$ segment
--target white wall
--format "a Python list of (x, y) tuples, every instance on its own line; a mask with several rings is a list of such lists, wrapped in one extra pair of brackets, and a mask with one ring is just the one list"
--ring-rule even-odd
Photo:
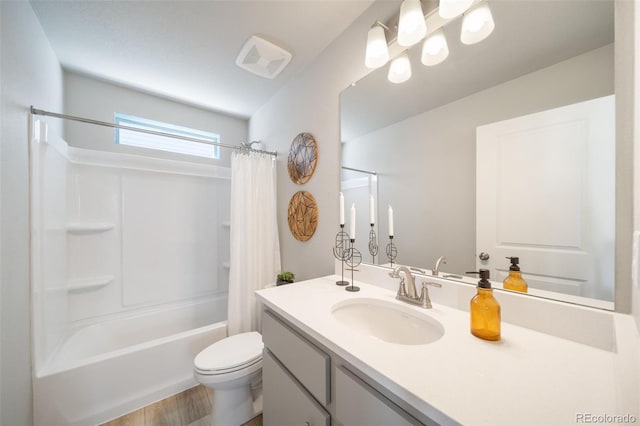
[[(0, 172), (1, 192), (1, 256), (2, 262), (0, 299), (1, 303), (1, 378), (0, 425), (30, 425), (32, 421), (32, 410), (30, 328), (29, 237), (28, 118), (29, 106), (60, 111), (63, 105), (62, 82), (62, 70), (28, 2), (24, 1), (1, 1), (0, 5), (1, 15), (1, 81), (2, 93), (1, 162)], [(61, 126), (53, 120), (48, 120), (50, 135), (61, 135)]]
[[(635, 1), (617, 0), (615, 4), (615, 34), (616, 46), (615, 55), (616, 79), (615, 83), (616, 105), (616, 245), (615, 267), (616, 271), (615, 306), (616, 312), (631, 313), (633, 304), (632, 273), (632, 245), (634, 225), (634, 206), (638, 201), (637, 186), (634, 192), (634, 171), (637, 167), (634, 161), (634, 131), (638, 124), (635, 120), (634, 107), (634, 92), (638, 87), (638, 81), (634, 79), (634, 65), (637, 58), (637, 47), (635, 43), (635, 32), (638, 24), (635, 18), (635, 10), (637, 6)], [(640, 315), (636, 309), (635, 314)]]
[[(633, 130), (634, 144), (634, 165), (640, 165), (640, 55), (634, 55), (634, 81), (635, 85), (633, 94), (634, 96), (634, 119), (635, 125)], [(638, 276), (634, 286), (632, 286), (632, 311), (635, 317), (638, 330), (640, 335), (640, 268), (638, 255), (635, 260), (636, 273)], [(640, 167), (635, 166), (634, 169), (634, 229), (636, 233), (640, 233)], [(634, 10), (634, 36), (635, 50), (640, 46), (640, 7), (636, 4)]]
[[(380, 235), (387, 236), (386, 205), (393, 205), (396, 222), (394, 232), (398, 250), (397, 262), (431, 269), (438, 258), (445, 254), (448, 262), (445, 270), (460, 273), (475, 270), (476, 238), (476, 127), (487, 124), (604, 96), (614, 93), (614, 45), (611, 44), (444, 105), (344, 143), (342, 155), (344, 163), (351, 167), (376, 171), (379, 176)], [(379, 261), (386, 262), (384, 254)], [(381, 243), (386, 244), (386, 239), (382, 238)]]
[[(247, 141), (248, 133), (248, 120), (194, 107), (167, 99), (70, 72), (64, 71), (64, 113), (112, 123), (116, 112), (220, 134), (222, 143), (234, 145)], [(114, 142), (114, 132), (112, 128), (95, 126), (71, 121), (66, 121), (65, 126), (65, 140), (72, 146), (83, 148), (123, 152), (164, 158), (185, 159), (182, 155), (160, 152), (156, 152), (134, 147), (117, 146)], [(221, 159), (212, 163), (229, 166), (232, 149), (220, 149)], [(204, 162), (212, 162), (203, 158), (189, 157), (189, 161)]]
[[(400, 1), (377, 1), (362, 14), (308, 69), (301, 77), (289, 84), (253, 115), (250, 121), (250, 139), (261, 139), (271, 149), (278, 150), (277, 170), (279, 226), (283, 270), (289, 270), (295, 273), (298, 280), (325, 275), (333, 272), (333, 259), (332, 248), (338, 227), (338, 200), (340, 173), (339, 95), (342, 90), (365, 75), (364, 58), (364, 47), (368, 29), (376, 19), (385, 20), (397, 13)], [(318, 227), (313, 237), (304, 243), (296, 240), (289, 231), (286, 215), (288, 204), (293, 194), (300, 190), (310, 191), (317, 201), (319, 212)], [(315, 136), (319, 150), (317, 167), (314, 175), (306, 184), (296, 185), (289, 178), (287, 170), (287, 156), (292, 141), (299, 132), (310, 132)]]

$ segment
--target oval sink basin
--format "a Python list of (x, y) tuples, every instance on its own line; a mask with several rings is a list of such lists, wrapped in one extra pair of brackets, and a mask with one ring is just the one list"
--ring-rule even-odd
[(332, 315), (342, 324), (368, 336), (390, 343), (409, 345), (421, 345), (431, 343), (442, 337), (444, 333), (444, 327), (436, 320), (426, 315), (420, 315), (407, 307), (377, 299), (359, 298), (340, 302), (332, 307)]

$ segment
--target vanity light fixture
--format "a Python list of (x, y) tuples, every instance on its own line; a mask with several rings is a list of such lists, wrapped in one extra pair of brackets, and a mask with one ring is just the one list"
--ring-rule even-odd
[(407, 53), (403, 52), (400, 56), (396, 57), (391, 63), (388, 74), (388, 80), (393, 83), (402, 83), (408, 80), (411, 76), (411, 65)]
[(472, 4), (474, 0), (440, 0), (438, 9), (440, 17), (444, 19), (451, 19), (465, 12)]
[(487, 2), (483, 2), (464, 14), (461, 31), (461, 42), (468, 45), (477, 43), (483, 40), (491, 34), (495, 27), (495, 24), (489, 6)]
[(389, 28), (378, 20), (372, 26), (368, 32), (365, 62), (365, 67), (373, 69), (378, 68), (386, 64), (390, 58), (386, 37), (384, 31)]
[[(406, 50), (427, 36), (422, 47), (421, 62), (427, 66), (437, 65), (445, 60), (449, 55), (449, 49), (443, 30), (445, 26), (462, 14), (463, 19), (460, 37), (462, 43), (468, 45), (477, 43), (483, 40), (493, 32), (495, 25), (487, 0), (439, 0), (439, 7), (434, 2), (425, 17), (420, 0), (403, 0), (398, 19), (398, 24), (393, 26), (393, 30), (379, 21), (374, 22), (368, 33), (365, 61), (365, 66), (372, 69), (381, 67), (387, 63), (391, 57), (402, 53), (392, 61), (388, 71), (388, 80), (394, 83), (401, 83), (407, 81), (411, 76), (411, 65)], [(385, 29), (390, 33), (391, 42), (387, 44)], [(432, 29), (429, 32), (427, 26)]]
[(400, 46), (410, 46), (417, 43), (424, 38), (427, 32), (427, 28), (420, 0), (404, 0), (401, 5), (399, 19), (397, 41)]
[(429, 66), (437, 65), (446, 59), (449, 55), (449, 51), (445, 35), (441, 27), (426, 39), (422, 48), (421, 61), (424, 65)]

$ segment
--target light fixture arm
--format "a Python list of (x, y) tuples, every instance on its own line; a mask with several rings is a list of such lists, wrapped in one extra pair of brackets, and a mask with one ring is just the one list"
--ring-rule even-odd
[(372, 25), (372, 27), (379, 26), (390, 32), (391, 32), (390, 28), (385, 24), (381, 21), (380, 20), (376, 20)]

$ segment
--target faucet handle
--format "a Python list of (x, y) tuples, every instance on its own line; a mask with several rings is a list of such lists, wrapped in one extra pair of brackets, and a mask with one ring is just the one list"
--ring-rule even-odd
[(407, 295), (405, 283), (405, 281), (403, 277), (400, 277), (400, 282), (399, 287), (397, 293), (397, 298), (402, 297), (406, 297)]
[(431, 301), (429, 297), (428, 286), (438, 287), (442, 287), (442, 284), (426, 281), (422, 281), (422, 287), (421, 292), (420, 299), (419, 299), (422, 304), (422, 307), (426, 309), (431, 309), (432, 305)]
[(418, 299), (424, 309), (431, 309), (432, 305), (431, 301), (429, 297), (428, 286), (429, 283), (423, 281), (422, 286), (421, 293)]

